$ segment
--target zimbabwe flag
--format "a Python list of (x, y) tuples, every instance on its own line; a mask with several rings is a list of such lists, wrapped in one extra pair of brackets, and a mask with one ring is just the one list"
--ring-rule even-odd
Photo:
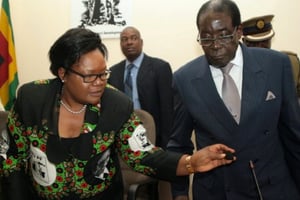
[(16, 96), (16, 90), (19, 83), (17, 69), (15, 51), (13, 33), (11, 20), (10, 16), (9, 1), (7, 0), (2, 0), (2, 5), (0, 19), (0, 95), (1, 101), (6, 111), (10, 109)]

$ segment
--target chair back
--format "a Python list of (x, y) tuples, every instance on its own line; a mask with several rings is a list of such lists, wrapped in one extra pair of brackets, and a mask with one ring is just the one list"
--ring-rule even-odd
[(0, 111), (0, 132), (1, 134), (2, 130), (4, 130), (6, 126), (7, 119), (8, 113), (7, 111)]
[[(132, 194), (132, 189), (129, 188), (133, 186), (134, 186), (136, 190), (141, 185), (145, 185), (150, 184), (152, 189), (153, 187), (155, 191), (150, 191), (151, 193), (156, 192), (156, 194), (150, 194), (153, 195), (157, 195), (157, 185), (158, 181), (155, 179), (150, 177), (134, 171), (129, 167), (127, 165), (120, 157), (120, 164), (122, 172), (123, 179), (124, 193), (124, 199), (135, 199), (136, 195), (128, 194), (129, 190), (130, 190)], [(138, 109), (136, 109), (135, 112), (137, 116), (138, 116), (146, 130), (146, 132), (148, 139), (152, 142), (150, 143), (155, 144), (156, 137), (155, 124), (154, 120), (151, 114), (150, 114), (144, 110)]]

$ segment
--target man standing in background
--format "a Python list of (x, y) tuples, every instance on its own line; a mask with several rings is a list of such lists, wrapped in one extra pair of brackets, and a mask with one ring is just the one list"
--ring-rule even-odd
[(135, 109), (142, 109), (150, 113), (154, 119), (156, 127), (156, 145), (165, 149), (168, 141), (171, 129), (173, 116), (173, 105), (172, 82), (172, 72), (170, 64), (162, 59), (151, 57), (144, 53), (143, 52), (143, 41), (139, 31), (134, 27), (127, 27), (120, 33), (120, 43), (121, 49), (126, 59), (116, 64), (110, 68), (111, 72), (109, 83), (120, 90), (124, 92), (133, 100)]
[[(172, 79), (172, 72), (170, 64), (162, 59), (149, 56), (143, 52), (143, 40), (141, 37), (139, 30), (134, 27), (127, 27), (120, 33), (120, 43), (121, 49), (126, 59), (116, 64), (110, 68), (111, 74), (109, 81), (107, 82), (125, 93), (133, 100), (135, 110), (136, 109), (142, 109), (150, 113), (154, 119), (156, 127), (156, 145), (165, 149), (169, 139), (171, 131), (173, 116), (173, 102)], [(169, 183), (160, 180), (159, 185), (159, 198), (165, 200), (171, 199), (171, 196)]]
[[(244, 43), (245, 44), (250, 47), (254, 47), (271, 48), (271, 41), (275, 34), (271, 22), (274, 16), (275, 15), (263, 15), (265, 16), (260, 16), (254, 17), (243, 22), (242, 21), (243, 31), (243, 37), (242, 39)], [(282, 51), (282, 52), (287, 54), (288, 55), (292, 65), (293, 75), (297, 92), (298, 98), (300, 101), (300, 62), (298, 57), (296, 53), (289, 51)]]

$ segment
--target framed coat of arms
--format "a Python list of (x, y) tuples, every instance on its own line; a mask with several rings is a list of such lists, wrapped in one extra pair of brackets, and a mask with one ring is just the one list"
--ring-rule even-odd
[(71, 7), (71, 27), (80, 27), (89, 29), (100, 34), (102, 38), (118, 38), (120, 33), (124, 27), (130, 25), (131, 11), (132, 6), (131, 0), (73, 0)]

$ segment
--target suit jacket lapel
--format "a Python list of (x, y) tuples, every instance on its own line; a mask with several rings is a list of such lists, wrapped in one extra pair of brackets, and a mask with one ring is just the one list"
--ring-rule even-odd
[(243, 79), (242, 92), (241, 117), (240, 124), (246, 121), (253, 119), (253, 114), (257, 114), (257, 108), (260, 103), (261, 99), (265, 98), (263, 97), (266, 85), (266, 79), (265, 74), (260, 67), (261, 63), (257, 62), (257, 61), (252, 55), (247, 48), (246, 48), (242, 45), (244, 65), (243, 68)]
[(216, 120), (221, 124), (231, 133), (235, 130), (238, 126), (234, 119), (231, 115), (229, 111), (227, 109), (223, 101), (219, 95), (215, 86), (212, 75), (207, 62), (206, 59), (202, 59), (203, 62), (199, 63), (199, 66), (206, 66), (204, 67), (199, 68), (199, 72), (192, 81), (193, 86), (196, 88), (199, 93), (199, 97), (203, 99), (207, 106), (207, 108), (210, 112), (211, 114), (215, 116)]
[(146, 66), (149, 64), (149, 57), (145, 54), (144, 53), (144, 57), (141, 63), (137, 76), (137, 84), (138, 88), (141, 84), (138, 83), (140, 82), (144, 82), (142, 81), (147, 80), (147, 76), (149, 72), (149, 70), (152, 70), (152, 68)]

